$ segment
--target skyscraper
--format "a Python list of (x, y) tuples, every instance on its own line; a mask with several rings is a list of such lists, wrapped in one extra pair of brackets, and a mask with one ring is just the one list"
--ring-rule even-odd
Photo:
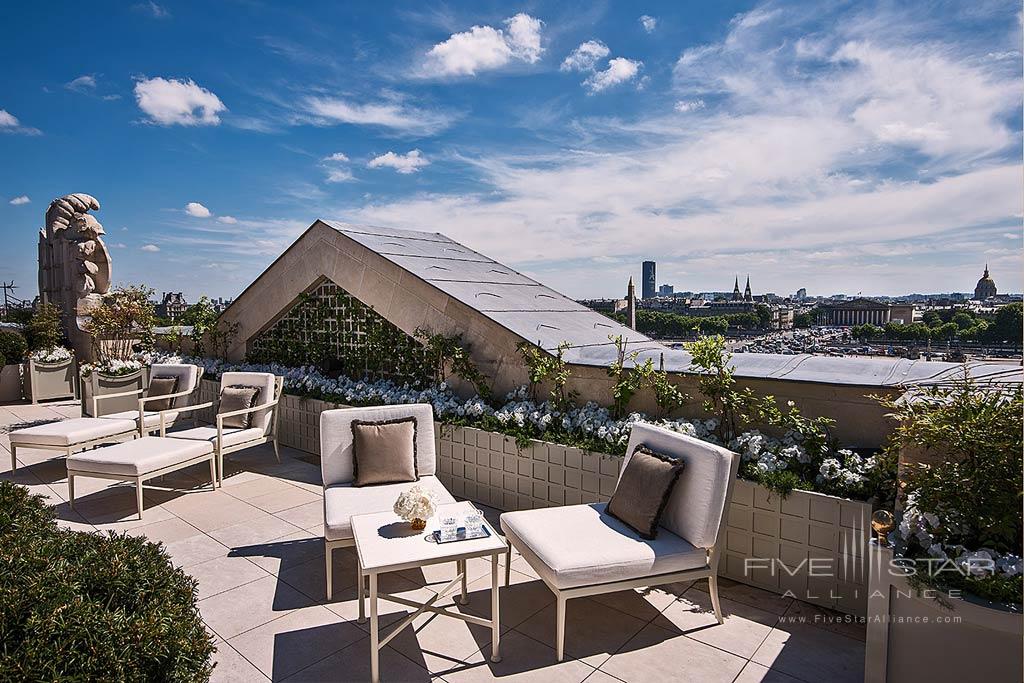
[(653, 299), (656, 295), (656, 263), (653, 261), (644, 261), (642, 264), (642, 299)]

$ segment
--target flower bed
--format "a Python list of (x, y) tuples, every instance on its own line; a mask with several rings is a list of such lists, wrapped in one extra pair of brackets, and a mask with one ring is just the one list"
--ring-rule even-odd
[[(423, 388), (383, 380), (375, 382), (326, 377), (314, 368), (258, 364), (230, 363), (217, 359), (187, 358), (164, 362), (186, 362), (204, 366), (205, 377), (212, 379), (229, 370), (268, 372), (283, 376), (286, 394), (352, 406), (413, 403), (431, 403), (437, 420), (448, 425), (474, 428), (510, 437), (521, 448), (536, 440), (613, 456), (624, 454), (633, 422), (646, 422), (715, 443), (716, 420), (659, 419), (640, 413), (633, 413), (622, 419), (614, 419), (607, 408), (592, 403), (559, 411), (549, 403), (530, 401), (525, 386), (507, 395), (501, 400), (489, 402), (478, 396), (462, 400), (445, 384)], [(879, 458), (864, 458), (848, 450), (829, 451), (828, 456), (809, 458), (793, 432), (778, 439), (751, 429), (727, 445), (742, 455), (741, 476), (774, 489), (787, 491), (796, 488), (845, 497), (870, 498), (883, 473)], [(789, 473), (780, 482), (779, 472)]]

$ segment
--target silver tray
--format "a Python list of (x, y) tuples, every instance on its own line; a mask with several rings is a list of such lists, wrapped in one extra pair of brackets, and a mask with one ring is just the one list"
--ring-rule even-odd
[(471, 531), (464, 527), (459, 527), (454, 538), (446, 540), (441, 539), (440, 530), (435, 530), (432, 535), (436, 543), (448, 543), (490, 537), (491, 533), (486, 524), (480, 526), (479, 531)]

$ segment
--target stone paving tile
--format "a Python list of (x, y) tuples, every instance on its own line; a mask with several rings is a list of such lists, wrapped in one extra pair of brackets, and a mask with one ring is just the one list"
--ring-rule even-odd
[(747, 660), (652, 624), (649, 624), (625, 644), (623, 648), (602, 664), (601, 670), (629, 683), (651, 683), (691, 681), (695, 683), (732, 682), (746, 664)]
[(211, 679), (211, 683), (246, 683), (258, 681), (267, 681), (271, 680), (227, 643), (220, 641), (217, 645), (217, 651), (214, 656), (215, 666)]
[(233, 637), (281, 617), (291, 611), (314, 605), (312, 600), (274, 577), (269, 575), (263, 578), (200, 601), (199, 605), (204, 621), (220, 637), (230, 641)]
[(718, 624), (710, 599), (710, 595), (698, 590), (690, 590), (670, 605), (652, 623), (668, 630), (676, 630), (696, 640), (744, 658), (748, 660), (766, 639), (779, 619), (777, 615), (720, 597), (724, 623)]
[(806, 681), (824, 680), (842, 682), (862, 681), (864, 674), (864, 643), (813, 625), (805, 624), (780, 624), (769, 635), (750, 660)]
[(202, 600), (262, 578), (268, 576), (267, 572), (244, 558), (234, 557), (218, 557), (211, 560), (192, 565), (188, 568), (188, 573), (198, 581), (198, 598)]

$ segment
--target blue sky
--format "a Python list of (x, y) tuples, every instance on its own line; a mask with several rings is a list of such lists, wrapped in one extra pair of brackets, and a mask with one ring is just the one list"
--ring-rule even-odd
[(0, 229), (7, 247), (0, 278), (19, 282), (19, 295), (34, 294), (36, 234), (50, 199), (74, 191), (97, 196), (117, 282), (145, 283), (156, 289), (234, 297), (317, 217), (443, 232), (574, 297), (620, 295), (645, 258), (659, 261), (659, 281), (698, 291), (730, 289), (734, 274), (750, 274), (755, 292), (890, 293), (971, 290), (986, 260), (1001, 291), (1022, 291), (1022, 63), (1020, 3), (675, 3), (272, 3), (255, 0), (207, 3), (166, 1), (131, 4), (24, 3), (6, 8), (0, 35)]

